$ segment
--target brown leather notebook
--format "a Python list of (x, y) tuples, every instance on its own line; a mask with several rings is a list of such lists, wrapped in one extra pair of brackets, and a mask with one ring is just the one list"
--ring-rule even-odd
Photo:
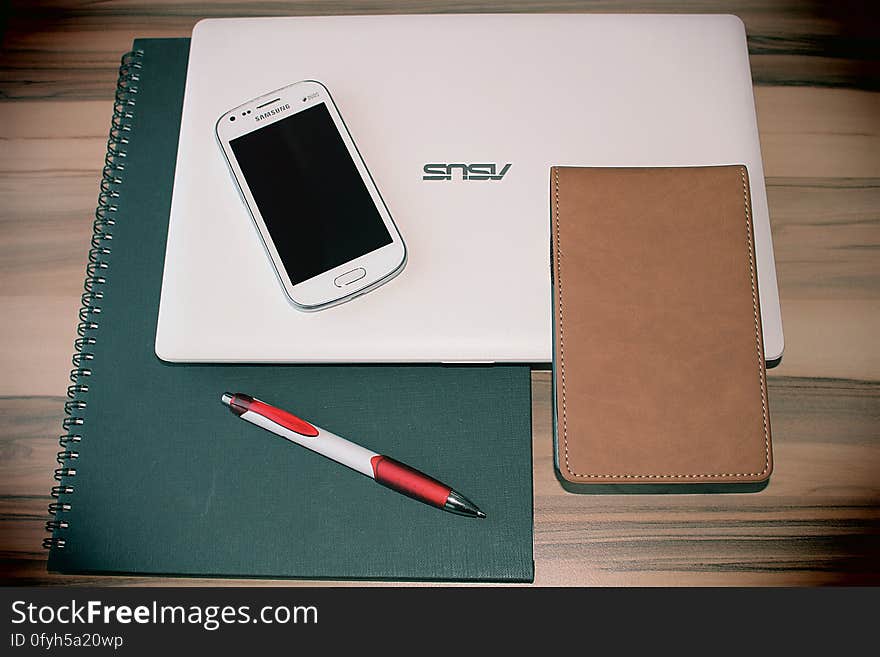
[(745, 166), (671, 168), (594, 168), (554, 167), (551, 171), (552, 258), (554, 290), (554, 410), (557, 470), (566, 481), (580, 484), (763, 482), (772, 470), (770, 427), (748, 178)]

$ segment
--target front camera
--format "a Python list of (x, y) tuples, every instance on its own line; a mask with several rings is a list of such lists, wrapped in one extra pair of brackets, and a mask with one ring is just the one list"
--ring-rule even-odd
[(230, 121), (235, 121), (235, 116), (230, 116)]

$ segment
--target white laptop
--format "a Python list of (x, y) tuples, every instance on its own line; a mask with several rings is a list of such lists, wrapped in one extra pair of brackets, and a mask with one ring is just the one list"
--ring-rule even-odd
[[(740, 19), (730, 16), (566, 15), (463, 15), (214, 19), (198, 22), (192, 36), (156, 342), (157, 356), (174, 362), (548, 362), (553, 358), (549, 230), (549, 172), (552, 165), (609, 166), (669, 166), (745, 164), (750, 176), (765, 349), (770, 363), (782, 357), (783, 338), (769, 220), (745, 35)], [(409, 261), (400, 275), (377, 289), (344, 304), (316, 312), (301, 312), (289, 302), (231, 177), (213, 130), (222, 113), (265, 93), (308, 78), (327, 86), (406, 243)], [(466, 164), (495, 164), (501, 179), (462, 176)]]

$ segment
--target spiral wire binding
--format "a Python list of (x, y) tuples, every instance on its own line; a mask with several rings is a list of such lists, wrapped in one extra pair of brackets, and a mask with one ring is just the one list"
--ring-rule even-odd
[(91, 375), (95, 355), (91, 348), (97, 344), (102, 309), (100, 304), (104, 297), (103, 287), (106, 283), (111, 264), (109, 258), (112, 248), (113, 228), (116, 224), (117, 203), (124, 180), (125, 162), (138, 91), (139, 73), (142, 68), (143, 50), (132, 50), (121, 58), (113, 109), (113, 113), (89, 252), (77, 333), (70, 377), (71, 384), (67, 389), (68, 400), (64, 406), (66, 416), (62, 423), (64, 433), (58, 438), (61, 448), (56, 457), (59, 467), (55, 469), (54, 477), (59, 483), (51, 489), (51, 496), (56, 500), (47, 507), (52, 519), (46, 523), (46, 531), (54, 534), (42, 541), (45, 549), (63, 549), (68, 543), (59, 533), (69, 528), (69, 521), (64, 517), (72, 508), (71, 497), (76, 490), (72, 480), (77, 476), (76, 461), (80, 457), (79, 446), (83, 439), (82, 430), (86, 419), (80, 415), (87, 407), (88, 379)]

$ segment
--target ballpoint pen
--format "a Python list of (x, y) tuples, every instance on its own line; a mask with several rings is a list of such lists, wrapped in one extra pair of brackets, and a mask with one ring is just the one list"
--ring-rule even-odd
[(430, 505), (463, 516), (482, 518), (487, 516), (475, 504), (448, 486), (413, 468), (384, 455), (374, 452), (303, 420), (286, 411), (279, 409), (245, 394), (227, 392), (222, 395), (221, 400), (234, 414), (247, 421), (365, 475), (391, 489)]

